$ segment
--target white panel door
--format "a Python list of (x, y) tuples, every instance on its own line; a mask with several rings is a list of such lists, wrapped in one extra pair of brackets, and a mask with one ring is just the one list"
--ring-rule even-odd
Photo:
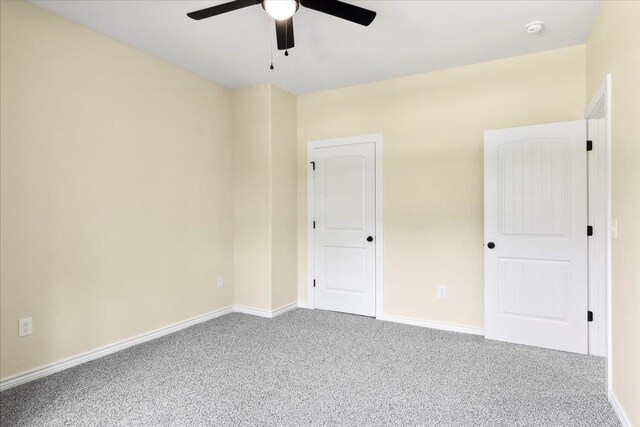
[(314, 245), (314, 296), (316, 308), (375, 317), (375, 143), (362, 143), (314, 149), (313, 160), (315, 164), (314, 179), (314, 219), (315, 225), (313, 237)]
[(487, 338), (580, 353), (588, 353), (587, 305), (588, 299), (587, 258), (587, 184), (586, 121), (574, 121), (534, 126), (486, 131), (484, 147), (485, 259), (485, 334)]

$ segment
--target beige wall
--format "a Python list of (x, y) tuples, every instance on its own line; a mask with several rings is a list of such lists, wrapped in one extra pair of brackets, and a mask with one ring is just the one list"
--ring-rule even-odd
[(249, 307), (272, 310), (297, 301), (296, 233), (296, 100), (294, 96), (270, 84), (265, 84), (234, 91), (234, 127), (235, 131), (233, 157), (235, 213), (234, 232), (234, 255), (236, 304)]
[(602, 5), (593, 30), (587, 44), (587, 97), (591, 98), (607, 73), (612, 73), (612, 217), (618, 220), (618, 239), (612, 241), (612, 345), (613, 391), (634, 425), (640, 426), (640, 309), (640, 269), (638, 262), (640, 255), (640, 224), (638, 220), (640, 213), (640, 26), (640, 1), (605, 1)]
[(234, 216), (234, 266), (235, 304), (267, 310), (271, 310), (271, 284), (272, 264), (271, 249), (271, 153), (271, 87), (267, 84), (238, 90), (233, 93), (234, 127), (233, 172)]
[[(383, 133), (384, 216), (384, 314), (476, 327), (483, 327), (483, 130), (579, 119), (583, 117), (585, 105), (585, 46), (563, 49), (336, 90), (300, 96), (298, 100), (298, 276), (300, 300), (307, 299), (306, 276), (306, 143), (313, 140), (376, 133)], [(436, 299), (436, 287), (439, 282), (448, 286), (447, 299)]]
[[(1, 8), (1, 151), (2, 157), (1, 354), (1, 378), (234, 304), (271, 311), (297, 300), (296, 181), (296, 97), (268, 84), (233, 92), (22, 1), (3, 1)], [(34, 335), (17, 338), (18, 318), (33, 317)], [(215, 277), (224, 276), (225, 288), (217, 289)]]
[(271, 132), (272, 154), (272, 171), (271, 176), (272, 198), (272, 231), (273, 235), (272, 246), (272, 309), (276, 309), (293, 302), (297, 302), (297, 239), (296, 228), (297, 206), (296, 201), (297, 193), (296, 179), (297, 175), (296, 166), (296, 136), (297, 130), (296, 97), (274, 86), (271, 86), (272, 125)]
[[(227, 89), (23, 2), (2, 1), (0, 6), (1, 152), (1, 306), (0, 377), (7, 376), (233, 304), (231, 161), (231, 93)], [(17, 338), (18, 318), (33, 317), (33, 336)], [(226, 288), (216, 288), (216, 275), (225, 275)]]

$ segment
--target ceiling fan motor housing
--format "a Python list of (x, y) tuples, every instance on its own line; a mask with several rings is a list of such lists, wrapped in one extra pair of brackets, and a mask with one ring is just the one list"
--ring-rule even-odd
[(277, 20), (284, 20), (288, 19), (293, 16), (299, 7), (299, 0), (262, 0), (261, 3), (262, 8), (273, 18)]

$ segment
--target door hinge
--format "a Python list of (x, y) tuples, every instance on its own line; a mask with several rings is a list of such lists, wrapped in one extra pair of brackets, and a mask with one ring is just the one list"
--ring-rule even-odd
[(592, 311), (588, 311), (587, 314), (587, 318), (588, 322), (592, 322), (593, 320), (593, 313)]
[(586, 143), (586, 151), (592, 151), (593, 149), (593, 142), (591, 140), (587, 140)]
[(316, 227), (316, 221), (313, 221), (313, 229), (317, 228)]
[(312, 170), (315, 171), (315, 163), (316, 162), (312, 161), (310, 162), (312, 166)]
[(313, 282), (313, 286), (315, 289), (316, 285), (316, 281), (314, 278)]
[(588, 227), (587, 225), (587, 236), (593, 236), (593, 226), (589, 225)]

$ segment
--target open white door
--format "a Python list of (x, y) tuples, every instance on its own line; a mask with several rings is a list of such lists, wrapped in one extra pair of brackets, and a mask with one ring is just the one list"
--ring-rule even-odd
[(526, 127), (486, 131), (484, 144), (485, 262), (485, 334), (487, 338), (586, 354), (588, 350), (587, 303), (588, 299), (587, 228), (587, 180), (586, 121), (573, 121)]
[(375, 142), (363, 143), (316, 148), (313, 151), (314, 170), (313, 175), (313, 215), (314, 220), (313, 237), (314, 295), (316, 308), (370, 316), (376, 315), (376, 265), (375, 212), (376, 206), (375, 175)]

